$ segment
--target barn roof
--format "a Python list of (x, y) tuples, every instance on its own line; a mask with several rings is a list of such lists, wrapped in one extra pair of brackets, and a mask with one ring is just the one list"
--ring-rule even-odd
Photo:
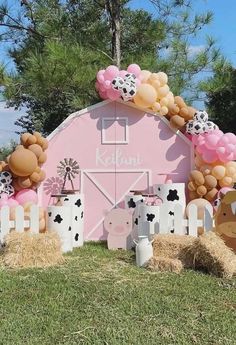
[[(134, 103), (130, 102), (125, 102), (121, 100), (111, 101), (113, 100), (105, 100), (78, 111), (71, 114), (46, 138), (50, 141), (55, 135), (59, 133), (67, 127), (73, 120), (73, 119), (78, 117), (88, 112), (90, 112), (95, 109), (114, 102), (121, 103), (129, 107), (135, 108), (146, 113), (150, 115), (157, 116), (155, 112), (149, 109), (144, 109), (137, 106)], [(187, 145), (192, 146), (192, 143), (181, 131), (173, 129), (170, 125), (170, 122), (163, 116), (159, 116), (160, 120), (164, 122), (173, 132), (175, 134), (179, 136), (182, 140), (186, 142)]]

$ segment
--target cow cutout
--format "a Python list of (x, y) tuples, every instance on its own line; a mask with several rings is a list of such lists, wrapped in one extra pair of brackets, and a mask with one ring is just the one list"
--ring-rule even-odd
[(215, 216), (215, 230), (222, 238), (225, 242), (227, 246), (228, 246), (236, 252), (236, 191), (230, 191), (225, 194), (221, 200), (216, 213)]
[(104, 221), (104, 227), (108, 234), (107, 241), (108, 249), (130, 249), (132, 246), (132, 241), (130, 235), (132, 231), (133, 225), (133, 216), (132, 218), (133, 211), (131, 210), (117, 208), (112, 210), (106, 214)]

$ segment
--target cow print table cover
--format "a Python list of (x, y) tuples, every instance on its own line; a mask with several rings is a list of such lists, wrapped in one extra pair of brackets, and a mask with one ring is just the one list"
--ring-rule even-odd
[(73, 240), (73, 247), (79, 247), (83, 246), (84, 242), (84, 195), (80, 193), (75, 193), (77, 194), (64, 195), (66, 196), (61, 198), (61, 202), (63, 206), (68, 206), (72, 208), (72, 217), (71, 228)]
[(73, 241), (71, 227), (72, 209), (71, 207), (63, 206), (48, 206), (47, 211), (47, 227), (48, 231), (53, 231), (57, 232), (61, 240), (62, 248), (62, 252), (65, 253), (73, 250)]
[[(163, 203), (168, 205), (168, 211), (169, 216), (173, 218), (174, 216), (174, 208), (176, 204), (180, 204), (182, 207), (184, 216), (186, 205), (185, 184), (183, 183), (168, 183), (166, 184), (155, 184), (153, 188), (155, 193), (158, 197), (162, 199)], [(169, 231), (172, 233), (175, 231), (170, 227)]]
[(141, 195), (134, 195), (130, 194), (125, 196), (125, 208), (128, 209), (132, 209), (134, 210), (133, 215), (133, 229), (131, 235), (132, 239), (138, 240), (138, 224), (139, 220), (138, 211), (138, 206), (143, 204), (145, 200), (144, 200), (145, 198)]

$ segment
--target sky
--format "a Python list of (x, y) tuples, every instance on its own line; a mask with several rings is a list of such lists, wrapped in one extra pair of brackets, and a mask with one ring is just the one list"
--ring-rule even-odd
[[(214, 16), (213, 22), (205, 28), (199, 36), (190, 42), (192, 52), (201, 50), (205, 42), (204, 37), (207, 35), (213, 36), (217, 41), (217, 45), (225, 57), (236, 67), (236, 0), (194, 0), (194, 11), (197, 12), (203, 13), (209, 10), (213, 12)], [(13, 132), (18, 129), (14, 124), (15, 120), (22, 115), (26, 111), (23, 109), (18, 112), (11, 108), (6, 108), (4, 102), (0, 102), (0, 146), (8, 144), (11, 139), (17, 140), (18, 136)], [(149, 0), (130, 0), (130, 6), (134, 9), (142, 8), (150, 12), (155, 16), (155, 9)], [(9, 69), (12, 65), (7, 56), (6, 51), (6, 47), (0, 44), (0, 61), (7, 62)], [(9, 0), (10, 4), (13, 6), (21, 1), (13, 0)]]

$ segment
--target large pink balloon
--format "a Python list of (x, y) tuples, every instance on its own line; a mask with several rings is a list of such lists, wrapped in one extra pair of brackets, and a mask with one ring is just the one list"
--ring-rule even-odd
[(127, 69), (128, 73), (132, 73), (137, 77), (138, 77), (141, 71), (141, 67), (140, 69), (139, 65), (135, 64), (130, 64), (132, 65), (129, 65)]
[(98, 82), (103, 83), (105, 79), (104, 78), (104, 74), (105, 70), (100, 70), (97, 74), (97, 78)]
[(38, 198), (37, 194), (34, 190), (28, 189), (23, 189), (16, 194), (15, 199), (20, 205), (23, 205), (28, 202), (33, 202), (31, 203), (37, 204), (38, 202)]

